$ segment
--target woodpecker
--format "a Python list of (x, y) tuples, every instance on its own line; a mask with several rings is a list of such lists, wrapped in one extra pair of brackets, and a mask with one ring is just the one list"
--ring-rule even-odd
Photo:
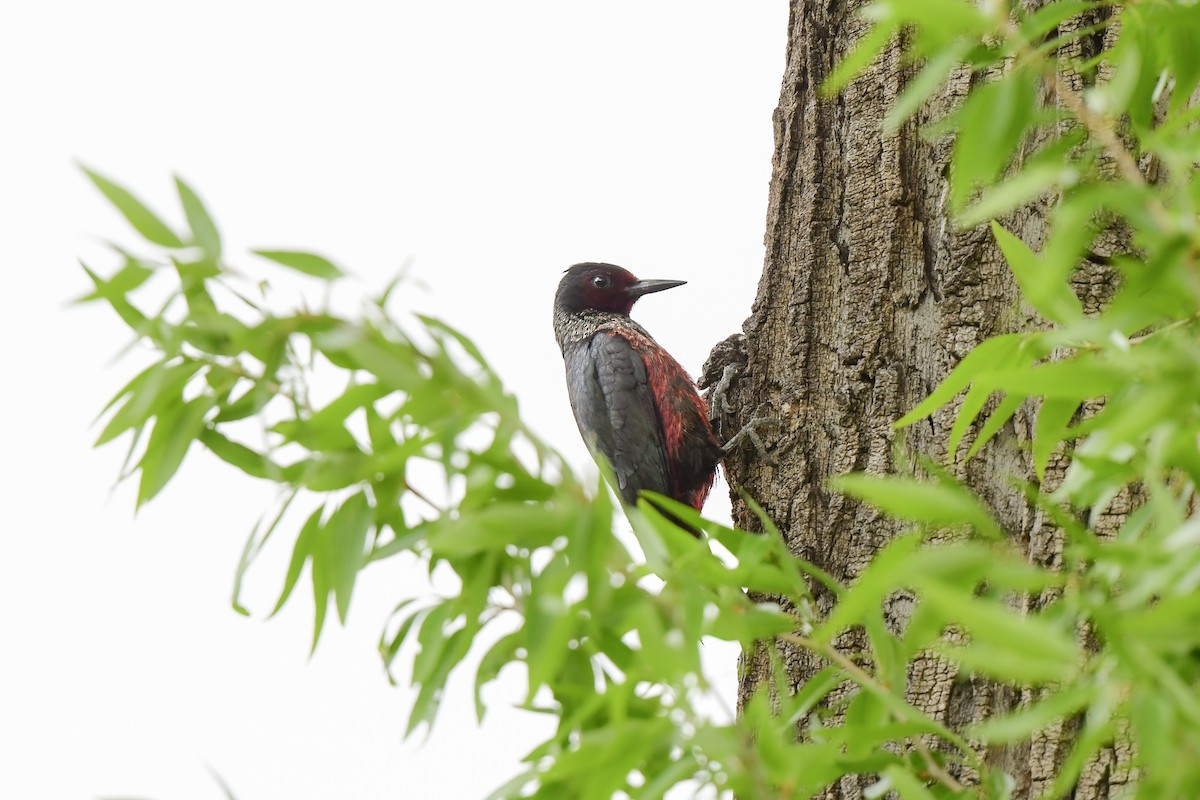
[[(603, 455), (615, 478), (619, 495), (626, 504), (635, 505), (640, 491), (649, 489), (700, 510), (711, 488), (723, 450), (712, 429), (706, 405), (689, 374), (629, 315), (635, 302), (644, 295), (684, 285), (684, 280), (640, 280), (623, 268), (610, 264), (590, 262), (577, 264), (567, 269), (558, 287), (554, 305), (554, 331), (564, 359), (569, 398), (579, 430), (593, 455)], [(698, 531), (679, 523), (694, 534)]]

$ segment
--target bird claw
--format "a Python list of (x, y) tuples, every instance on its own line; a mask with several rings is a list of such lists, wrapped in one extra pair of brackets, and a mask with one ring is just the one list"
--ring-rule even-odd
[(722, 373), (716, 384), (709, 389), (708, 396), (710, 403), (710, 420), (716, 419), (715, 406), (719, 403), (721, 412), (725, 414), (731, 414), (735, 411), (728, 399), (728, 389), (733, 378), (741, 367), (736, 364), (726, 364), (723, 369)]
[(724, 444), (722, 448), (727, 456), (745, 447), (746, 442), (750, 442), (758, 456), (766, 463), (773, 466), (779, 463), (768, 452), (757, 432), (758, 427), (769, 424), (773, 425), (777, 424), (777, 420), (764, 416), (760, 416), (761, 407), (740, 430)]
[(729, 415), (735, 411), (728, 398), (731, 382), (748, 363), (745, 334), (734, 334), (715, 345), (702, 369), (698, 383), (700, 388), (707, 389), (706, 396), (708, 402), (710, 420), (714, 420), (722, 413)]

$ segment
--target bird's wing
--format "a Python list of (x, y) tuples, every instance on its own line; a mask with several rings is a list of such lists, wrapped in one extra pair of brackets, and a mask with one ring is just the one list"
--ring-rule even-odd
[(635, 504), (640, 489), (670, 494), (669, 474), (661, 424), (643, 359), (626, 338), (612, 331), (601, 331), (577, 348), (567, 361), (568, 386), (573, 409), (581, 432), (591, 448), (604, 456), (616, 477), (619, 492), (626, 503)]

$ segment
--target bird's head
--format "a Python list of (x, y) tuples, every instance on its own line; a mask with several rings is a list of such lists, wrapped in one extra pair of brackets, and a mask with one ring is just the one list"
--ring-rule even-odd
[(555, 299), (555, 309), (567, 313), (575, 313), (587, 310), (605, 311), (628, 315), (637, 299), (644, 295), (683, 285), (686, 281), (672, 280), (640, 280), (623, 268), (611, 264), (590, 262), (573, 265), (567, 269), (559, 285)]

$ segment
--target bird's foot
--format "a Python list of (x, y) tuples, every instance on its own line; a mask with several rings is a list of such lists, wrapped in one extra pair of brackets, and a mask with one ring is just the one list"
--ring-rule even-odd
[(728, 395), (732, 381), (748, 362), (745, 336), (741, 334), (734, 334), (717, 344), (713, 349), (702, 370), (698, 385), (703, 389), (707, 389), (706, 396), (708, 402), (710, 419), (715, 420), (722, 414), (729, 415), (735, 411), (729, 400)]
[(741, 368), (739, 364), (726, 364), (717, 382), (709, 388), (707, 396), (709, 403), (709, 413), (710, 419), (716, 419), (718, 412), (718, 407), (725, 415), (734, 413), (734, 408), (729, 402), (727, 394), (731, 381)]
[(747, 443), (752, 445), (757, 455), (767, 464), (776, 465), (776, 461), (768, 452), (756, 430), (760, 427), (766, 425), (778, 425), (778, 420), (761, 414), (764, 407), (760, 406), (744, 426), (721, 447), (727, 456), (746, 447)]

